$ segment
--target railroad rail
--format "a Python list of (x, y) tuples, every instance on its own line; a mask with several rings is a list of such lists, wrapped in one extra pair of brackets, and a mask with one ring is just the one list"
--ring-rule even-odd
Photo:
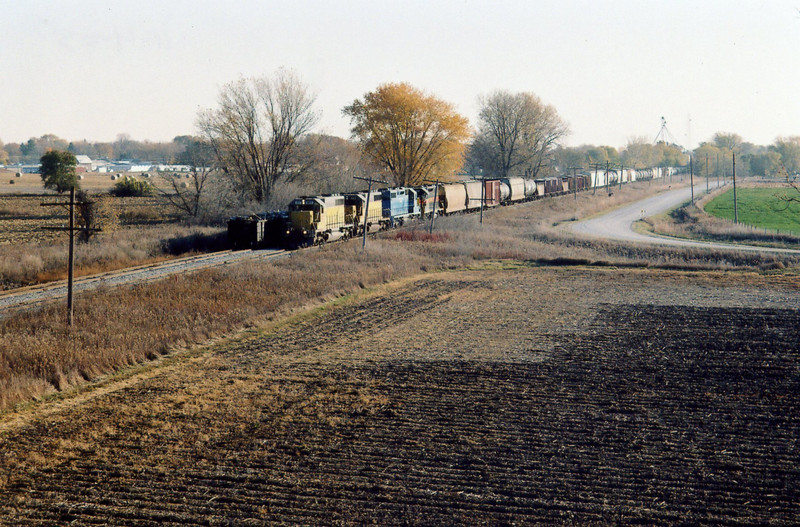
[[(177, 274), (226, 265), (245, 260), (266, 260), (284, 256), (288, 253), (280, 248), (273, 250), (261, 250), (223, 251), (207, 254), (173, 259), (163, 262), (139, 266), (76, 278), (73, 285), (75, 292), (83, 292), (106, 287), (113, 287), (127, 284), (153, 281)], [(67, 297), (67, 285), (66, 280), (62, 280), (4, 291), (0, 292), (0, 319), (15, 312), (31, 309)]]

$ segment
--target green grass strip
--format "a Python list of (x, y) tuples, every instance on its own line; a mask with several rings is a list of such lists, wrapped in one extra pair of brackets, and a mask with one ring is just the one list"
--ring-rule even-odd
[[(767, 229), (800, 234), (800, 192), (790, 188), (737, 188), (737, 203), (739, 223)], [(733, 221), (734, 215), (733, 190), (731, 189), (710, 201), (704, 208), (708, 214)], [(799, 200), (786, 202), (782, 197), (793, 198)]]

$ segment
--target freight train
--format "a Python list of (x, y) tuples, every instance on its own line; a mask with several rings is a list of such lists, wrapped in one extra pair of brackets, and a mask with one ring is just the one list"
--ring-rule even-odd
[(369, 232), (384, 230), (435, 215), (447, 215), (471, 212), (480, 209), (512, 204), (604, 186), (610, 186), (625, 182), (665, 177), (673, 174), (675, 169), (660, 169), (598, 171), (570, 176), (541, 178), (514, 177), (493, 179), (473, 179), (457, 182), (409, 187), (398, 187), (351, 193), (300, 197), (291, 202), (286, 211), (232, 218), (228, 221), (228, 238), (233, 249), (279, 247), (291, 249), (316, 245), (363, 235), (365, 229)]

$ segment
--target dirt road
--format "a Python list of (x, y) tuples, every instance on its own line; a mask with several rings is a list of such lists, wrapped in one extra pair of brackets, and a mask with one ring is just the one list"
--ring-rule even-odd
[[(629, 242), (672, 246), (691, 247), (788, 254), (800, 254), (800, 250), (761, 247), (738, 244), (728, 244), (688, 240), (636, 232), (633, 228), (634, 223), (644, 218), (664, 213), (690, 200), (692, 191), (688, 186), (662, 192), (640, 201), (620, 207), (596, 217), (570, 224), (569, 228), (575, 232), (601, 238)], [(705, 192), (705, 183), (695, 185), (695, 199), (699, 199)], [(717, 188), (715, 181), (710, 187)]]
[(112, 525), (323, 524), (753, 524), (790, 525), (800, 516), (800, 360), (800, 293), (795, 279), (732, 273), (683, 273), (647, 270), (519, 268), (438, 273), (402, 282), (321, 309), (231, 343), (173, 356), (139, 374), (80, 393), (73, 405), (67, 396), (56, 410), (47, 401), (0, 427), (0, 523), (5, 525), (106, 524)]

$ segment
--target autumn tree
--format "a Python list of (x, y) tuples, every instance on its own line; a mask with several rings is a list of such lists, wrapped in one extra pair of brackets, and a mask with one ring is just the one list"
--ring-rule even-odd
[(391, 83), (381, 85), (343, 109), (343, 113), (351, 119), (351, 135), (359, 144), (365, 156), (390, 173), (395, 185), (417, 185), (426, 180), (448, 177), (463, 166), (465, 145), (469, 132), (467, 119), (456, 112), (452, 104), (425, 93), (407, 83)]
[(629, 139), (627, 144), (621, 153), (622, 161), (626, 166), (636, 168), (649, 168), (658, 166), (660, 160), (658, 152), (652, 143), (646, 137), (633, 137)]
[(546, 105), (534, 94), (525, 92), (513, 94), (507, 91), (498, 91), (488, 96), (483, 96), (479, 98), (480, 107), (478, 133), (470, 147), (470, 155), (483, 170), (495, 176), (502, 177), (523, 173), (536, 178), (543, 166), (551, 163), (556, 145), (568, 132), (568, 128), (551, 105)]
[(244, 192), (261, 203), (268, 200), (277, 184), (300, 177), (308, 167), (298, 162), (295, 154), (298, 140), (312, 130), (319, 120), (319, 115), (313, 108), (315, 98), (304, 83), (294, 74), (285, 70), (280, 70), (271, 78), (258, 78), (242, 79), (224, 86), (219, 96), (218, 108), (201, 112), (198, 119), (198, 127), (213, 150), (217, 166)]
[(73, 187), (78, 188), (76, 171), (77, 161), (74, 155), (68, 151), (52, 150), (43, 155), (40, 159), (40, 174), (45, 188), (54, 190), (60, 194)]

